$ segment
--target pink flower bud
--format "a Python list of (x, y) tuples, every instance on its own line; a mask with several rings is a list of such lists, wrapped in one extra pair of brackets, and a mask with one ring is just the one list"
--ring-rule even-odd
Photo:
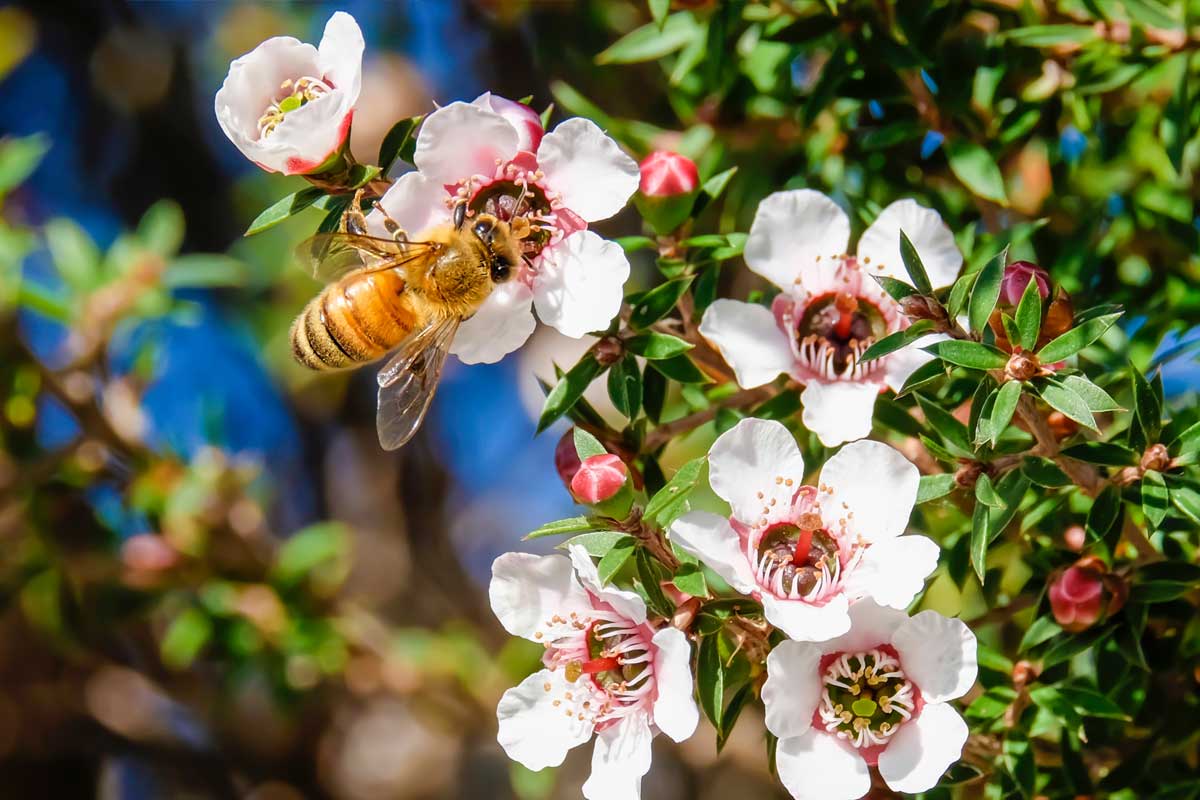
[(1102, 613), (1104, 602), (1104, 585), (1101, 572), (1093, 568), (1076, 564), (1063, 571), (1051, 584), (1048, 592), (1052, 610), (1056, 621), (1068, 632), (1078, 632), (1086, 629), (1098, 621)]
[(1027, 261), (1016, 261), (1005, 267), (1001, 285), (1001, 296), (1004, 301), (1013, 306), (1018, 305), (1031, 279), (1036, 279), (1039, 293), (1044, 300), (1050, 295), (1049, 276), (1047, 271), (1037, 265)]
[(673, 151), (652, 151), (640, 164), (640, 190), (643, 195), (651, 197), (668, 197), (688, 194), (694, 191), (699, 183), (698, 171), (694, 161)]
[(583, 462), (571, 481), (571, 489), (576, 498), (582, 503), (593, 504), (601, 503), (614, 497), (626, 483), (628, 479), (628, 469), (618, 456), (610, 454), (590, 456)]
[(477, 98), (472, 104), (489, 110), (501, 116), (515, 128), (518, 134), (518, 149), (522, 151), (536, 152), (544, 133), (540, 115), (529, 106), (488, 92)]
[(560, 478), (566, 487), (571, 487), (573, 479), (579, 470), (581, 465), (577, 452), (574, 440), (574, 428), (570, 428), (562, 437), (557, 444), (554, 457), (556, 469)]

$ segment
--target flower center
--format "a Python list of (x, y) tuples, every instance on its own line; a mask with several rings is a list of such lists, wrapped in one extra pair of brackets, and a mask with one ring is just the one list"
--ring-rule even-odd
[(796, 523), (781, 523), (766, 530), (759, 543), (756, 576), (760, 585), (782, 598), (812, 600), (816, 599), (838, 580), (841, 573), (838, 543), (823, 527), (820, 516), (812, 512), (801, 514)]
[(895, 655), (885, 650), (877, 648), (865, 652), (839, 655), (826, 667), (822, 677), (824, 689), (818, 710), (820, 722), (828, 732), (846, 740), (856, 747), (867, 747), (885, 744), (903, 722), (911, 718), (916, 704), (915, 688), (902, 671)]
[(319, 78), (305, 76), (295, 80), (287, 79), (280, 85), (281, 96), (272, 101), (258, 121), (258, 130), (260, 141), (270, 135), (284, 119), (287, 114), (331, 92), (333, 87)]
[(810, 363), (810, 367), (829, 377), (859, 377), (859, 358), (864, 350), (887, 333), (887, 322), (878, 308), (869, 301), (848, 293), (830, 293), (809, 303), (797, 325), (795, 335), (799, 350)]
[(611, 611), (597, 610), (587, 619), (582, 617), (577, 625), (573, 619), (571, 626), (575, 632), (554, 643), (547, 664), (553, 668), (561, 667), (568, 683), (573, 684), (572, 690), (563, 699), (573, 714), (596, 725), (602, 725), (624, 717), (648, 701), (654, 690), (653, 656), (649, 639), (643, 626), (632, 622)]
[(468, 214), (489, 213), (510, 224), (520, 242), (522, 255), (532, 258), (540, 253), (550, 242), (553, 233), (549, 224), (552, 220), (552, 206), (543, 189), (529, 178), (537, 177), (537, 173), (516, 175), (514, 171), (514, 179), (494, 181), (476, 192), (468, 202)]

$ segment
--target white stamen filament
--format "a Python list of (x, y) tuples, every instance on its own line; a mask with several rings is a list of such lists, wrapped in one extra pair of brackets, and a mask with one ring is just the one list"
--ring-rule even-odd
[[(855, 747), (862, 747), (885, 744), (899, 728), (901, 723), (875, 719), (875, 714), (860, 716), (832, 698), (831, 689), (838, 688), (856, 697), (870, 700), (886, 715), (897, 714), (902, 718), (901, 722), (911, 719), (915, 706), (915, 689), (901, 669), (897, 659), (889, 653), (877, 648), (866, 652), (851, 654), (843, 653), (826, 667), (822, 680), (824, 686), (818, 713), (825, 730), (847, 741)], [(885, 686), (882, 691), (874, 688), (892, 681), (894, 686)], [(850, 664), (852, 658), (858, 663), (857, 668)], [(890, 689), (890, 694), (874, 694)], [(850, 730), (843, 729), (849, 724)]]
[(300, 98), (301, 105), (319, 98), (333, 91), (333, 87), (324, 80), (311, 76), (303, 76), (293, 81), (289, 79), (282, 83), (280, 89), (289, 93), (284, 96), (271, 102), (259, 119), (257, 127), (259, 139), (263, 139), (270, 135), (284, 119), (289, 110), (284, 110), (281, 105), (290, 98)]
[(873, 340), (854, 340), (847, 345), (850, 350), (849, 357), (841, 373), (836, 370), (837, 348), (823, 336), (811, 334), (800, 341), (796, 349), (796, 357), (799, 364), (817, 376), (829, 380), (864, 380), (875, 376), (883, 367), (885, 359), (877, 359), (863, 364), (860, 358), (862, 353), (872, 344)]

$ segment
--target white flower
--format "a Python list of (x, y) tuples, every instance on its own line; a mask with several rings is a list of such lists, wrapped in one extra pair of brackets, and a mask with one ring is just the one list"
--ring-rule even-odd
[(932, 789), (946, 769), (959, 758), (969, 731), (964, 720), (947, 702), (965, 694), (975, 681), (977, 670), (976, 638), (963, 622), (927, 609), (914, 616), (864, 600), (850, 608), (851, 628), (844, 636), (819, 644), (785, 640), (767, 658), (768, 677), (762, 689), (767, 728), (778, 737), (777, 766), (781, 781), (796, 800), (855, 800), (870, 791), (869, 766), (876, 765), (886, 784), (896, 792), (917, 793)]
[(587, 800), (638, 800), (641, 778), (650, 768), (652, 737), (660, 730), (676, 741), (683, 741), (695, 731), (699, 713), (693, 698), (689, 642), (680, 630), (668, 627), (655, 631), (646, 621), (646, 606), (638, 594), (602, 585), (590, 557), (580, 546), (572, 546), (569, 557), (508, 553), (495, 560), (489, 594), (494, 612), (508, 632), (545, 645), (544, 668), (505, 693), (498, 706), (499, 742), (509, 756), (533, 771), (561, 764), (568, 750), (596, 736), (591, 775), (582, 790)]
[(847, 252), (851, 225), (845, 212), (824, 194), (808, 189), (773, 193), (759, 205), (745, 248), (747, 266), (782, 289), (771, 308), (727, 299), (716, 300), (705, 312), (699, 329), (731, 365), (742, 388), (760, 387), (784, 373), (804, 384), (802, 421), (828, 447), (869, 435), (875, 398), (888, 387), (898, 390), (915, 369), (931, 358), (919, 348), (936, 339), (925, 336), (906, 348), (864, 364), (857, 357), (874, 342), (909, 325), (899, 306), (870, 275), (883, 275), (909, 281), (899, 250), (899, 235), (902, 229), (919, 253), (935, 288), (952, 283), (963, 261), (951, 233), (937, 213), (908, 199), (887, 206), (859, 240), (857, 256)]
[(216, 115), (223, 131), (242, 153), (265, 170), (291, 175), (313, 172), (338, 152), (347, 137), (361, 86), (363, 37), (354, 17), (339, 11), (328, 20), (319, 48), (290, 37), (273, 37), (231, 63), (227, 77), (215, 98)]
[(671, 540), (715, 570), (735, 590), (762, 602), (766, 619), (796, 641), (826, 641), (849, 630), (852, 605), (866, 596), (893, 608), (905, 608), (922, 588), (925, 579), (936, 567), (939, 550), (935, 543), (923, 536), (902, 536), (915, 501), (919, 480), (918, 469), (888, 444), (864, 440), (847, 445), (824, 465), (817, 487), (802, 485), (805, 473), (802, 456), (790, 432), (779, 422), (747, 418), (716, 440), (709, 454), (711, 488), (731, 505), (732, 518), (695, 510), (680, 517), (670, 527)]
[[(486, 93), (471, 103), (454, 102), (431, 113), (419, 130), (414, 159), (419, 171), (402, 176), (385, 194), (379, 204), (414, 240), (430, 226), (451, 221), (454, 206), (466, 202), (469, 213), (488, 212), (510, 221), (520, 218), (528, 222), (529, 234), (523, 240), (524, 262), (516, 279), (496, 288), (475, 316), (462, 323), (451, 350), (465, 363), (493, 362), (519, 347), (536, 327), (530, 308), (535, 306), (540, 319), (573, 339), (606, 327), (620, 310), (629, 265), (622, 248), (588, 230), (588, 224), (615, 215), (639, 186), (639, 166), (591, 121), (571, 118), (544, 135), (537, 114), (521, 104)], [(372, 211), (367, 222), (378, 235), (384, 235), (382, 213)]]

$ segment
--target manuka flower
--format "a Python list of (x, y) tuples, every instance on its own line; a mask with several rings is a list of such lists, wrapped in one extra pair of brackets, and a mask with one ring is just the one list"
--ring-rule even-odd
[(767, 679), (762, 690), (768, 729), (778, 737), (777, 768), (781, 781), (796, 800), (854, 800), (867, 794), (871, 786), (869, 766), (877, 766), (882, 779), (896, 792), (917, 793), (932, 789), (948, 766), (959, 758), (969, 730), (960, 715), (946, 702), (964, 695), (975, 682), (977, 670), (976, 638), (964, 623), (927, 609), (910, 618), (904, 612), (864, 600), (850, 608), (852, 624), (846, 635), (818, 644), (785, 640), (767, 658)]
[(709, 452), (710, 482), (714, 491), (732, 506), (730, 519), (697, 510), (679, 517), (669, 529), (672, 540), (715, 570), (732, 588), (761, 602), (768, 621), (795, 640), (824, 641), (848, 631), (852, 604), (867, 596), (894, 608), (906, 608), (937, 564), (938, 546), (924, 536), (902, 536), (915, 501), (919, 479), (917, 468), (890, 446), (872, 441), (854, 442), (837, 453), (823, 466), (818, 486), (803, 485), (805, 470), (802, 456), (790, 432), (779, 422), (747, 418), (720, 437)]
[(495, 560), (489, 594), (493, 610), (508, 632), (545, 645), (544, 668), (505, 693), (498, 706), (499, 742), (509, 756), (533, 771), (561, 764), (569, 750), (596, 736), (591, 775), (582, 788), (588, 800), (637, 800), (642, 776), (650, 769), (652, 737), (660, 730), (678, 742), (691, 736), (698, 722), (690, 665), (690, 646), (684, 633), (673, 627), (656, 630), (646, 622), (646, 607), (639, 595), (610, 586), (602, 586), (594, 564), (582, 547), (572, 546), (569, 557), (508, 553)]
[[(619, 311), (630, 266), (621, 247), (588, 230), (588, 224), (617, 214), (639, 185), (638, 165), (590, 120), (573, 117), (544, 135), (536, 114), (512, 101), (486, 94), (471, 103), (455, 102), (437, 110), (424, 120), (418, 135), (414, 158), (418, 171), (402, 175), (380, 200), (381, 207), (413, 240), (431, 226), (449, 221), (457, 204), (466, 203), (468, 215), (487, 212), (512, 223), (523, 235), (523, 262), (515, 280), (497, 287), (476, 314), (461, 325), (451, 350), (466, 363), (494, 362), (521, 345), (534, 330), (533, 305), (542, 321), (574, 339), (607, 326)], [(383, 215), (375, 210), (367, 219), (375, 234), (386, 236)]]
[(887, 206), (859, 240), (857, 255), (848, 252), (850, 219), (831, 199), (811, 189), (772, 193), (759, 206), (744, 250), (747, 266), (782, 289), (770, 308), (723, 298), (713, 302), (705, 312), (699, 329), (731, 365), (741, 388), (760, 387), (784, 373), (804, 384), (802, 421), (828, 447), (869, 435), (875, 398), (888, 387), (898, 389), (913, 371), (931, 357), (919, 348), (929, 342), (928, 338), (864, 364), (858, 357), (874, 342), (909, 325), (898, 304), (871, 277), (876, 274), (909, 281), (900, 255), (899, 236), (903, 229), (921, 257), (934, 287), (949, 285), (963, 263), (951, 233), (938, 214), (908, 199)]
[(225, 81), (215, 97), (216, 116), (224, 133), (247, 158), (266, 170), (290, 175), (311, 173), (319, 171), (338, 154), (347, 137), (361, 86), (363, 36), (353, 16), (339, 11), (328, 20), (319, 48), (286, 36), (269, 38), (249, 53), (233, 61)]

